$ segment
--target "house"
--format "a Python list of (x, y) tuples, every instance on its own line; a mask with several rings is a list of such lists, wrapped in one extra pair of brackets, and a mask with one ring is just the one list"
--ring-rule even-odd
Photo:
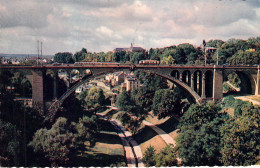
[(124, 83), (121, 84), (121, 90), (124, 91), (124, 90), (126, 91), (130, 91), (138, 88), (139, 86), (140, 88), (140, 82), (136, 77), (134, 74), (130, 74), (126, 76), (125, 79)]
[(116, 48), (112, 51), (115, 52), (119, 52), (123, 51), (130, 52), (139, 52), (144, 51), (146, 50), (141, 47), (134, 47), (132, 43), (131, 44), (130, 48)]
[(115, 86), (119, 85), (124, 82), (124, 72), (114, 72), (116, 73), (109, 74), (105, 76), (105, 80), (108, 82), (110, 82), (111, 86)]
[(206, 52), (213, 53), (217, 50), (217, 48), (211, 47), (206, 47), (205, 50)]

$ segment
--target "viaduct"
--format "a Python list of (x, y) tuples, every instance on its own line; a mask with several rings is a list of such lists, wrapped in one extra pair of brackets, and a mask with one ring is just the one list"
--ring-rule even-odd
[[(66, 98), (75, 91), (77, 87), (95, 77), (108, 73), (119, 71), (129, 72), (132, 71), (142, 71), (149, 72), (167, 79), (187, 91), (194, 99), (198, 103), (210, 100), (216, 102), (223, 98), (223, 77), (230, 73), (234, 72), (241, 76), (244, 84), (242, 89), (247, 90), (248, 94), (260, 95), (260, 66), (222, 66), (208, 65), (204, 66), (198, 65), (149, 65), (133, 64), (101, 65), (94, 65), (96, 64), (78, 66), (71, 64), (65, 64), (63, 65), (25, 66), (0, 65), (0, 72), (4, 70), (19, 71), (28, 78), (32, 86), (32, 101), (34, 106), (38, 105), (45, 111), (48, 119), (53, 119), (55, 114)], [(45, 105), (45, 95), (53, 88), (44, 88), (45, 82), (46, 71), (50, 71), (54, 74), (53, 93), (54, 101), (47, 109)], [(63, 71), (68, 74), (67, 86), (67, 90), (61, 97), (57, 98), (57, 84), (58, 72)], [(73, 83), (71, 81), (73, 70), (77, 70), (79, 72), (80, 76), (79, 80)]]

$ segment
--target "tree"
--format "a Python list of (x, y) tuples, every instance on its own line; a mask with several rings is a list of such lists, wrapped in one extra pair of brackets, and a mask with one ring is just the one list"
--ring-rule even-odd
[(155, 158), (156, 153), (155, 155), (155, 150), (150, 144), (150, 146), (146, 148), (143, 158), (143, 161), (146, 167), (150, 167), (155, 166), (156, 163)]
[(168, 89), (160, 89), (155, 92), (155, 93), (153, 101), (153, 106), (154, 114), (158, 116), (158, 118), (163, 118), (169, 116), (171, 116), (175, 114), (179, 114), (182, 108), (182, 105), (180, 96), (177, 92), (175, 89), (175, 91)]
[(119, 108), (123, 110), (127, 110), (129, 106), (132, 106), (133, 104), (133, 103), (129, 94), (125, 91), (124, 91), (118, 95), (117, 99), (116, 104)]
[(85, 99), (86, 103), (89, 109), (90, 108), (96, 108), (104, 105), (105, 103), (105, 98), (104, 93), (102, 89), (95, 86), (91, 87), (91, 88), (88, 93), (88, 95)]
[(187, 112), (185, 112), (180, 122), (180, 132), (177, 139), (177, 144), (178, 154), (183, 160), (184, 165), (191, 166), (201, 166), (206, 165), (208, 166), (221, 165), (220, 159), (222, 154), (220, 152), (221, 148), (220, 144), (221, 140), (220, 132), (220, 128), (225, 122), (228, 117), (225, 113), (218, 113), (220, 108), (218, 106), (207, 104), (203, 105), (193, 105), (189, 108)]
[(234, 118), (229, 119), (226, 124), (221, 127), (222, 144), (223, 146), (221, 150), (222, 157), (221, 159), (222, 163), (226, 166), (246, 166), (254, 164), (258, 162), (259, 160), (260, 140), (259, 142), (260, 133), (259, 129), (260, 121), (260, 113), (259, 115), (260, 108), (252, 106), (253, 105), (249, 105), (242, 108), (242, 114), (239, 116), (234, 116)]
[(155, 152), (154, 148), (151, 146), (149, 146), (146, 150), (144, 154), (143, 161), (145, 164), (145, 166), (149, 167), (153, 166), (160, 167), (166, 167), (177, 166), (178, 164), (177, 159), (176, 152), (174, 149), (172, 144), (171, 144), (169, 145), (168, 145), (164, 148), (157, 154)]
[(0, 119), (0, 162), (0, 166), (18, 166), (21, 164), (19, 160), (19, 158), (21, 158), (21, 140), (21, 132), (17, 130), (17, 129), (15, 126), (8, 122), (3, 121)]
[(56, 53), (54, 57), (54, 62), (63, 63), (73, 63), (74, 62), (72, 58), (72, 53), (66, 52), (58, 52), (60, 53)]
[[(44, 159), (48, 162), (53, 166), (63, 166), (68, 164), (72, 156), (76, 155), (78, 149), (81, 150), (81, 154), (85, 148), (85, 143), (89, 147), (93, 146), (96, 141), (95, 137), (98, 130), (96, 123), (96, 118), (92, 117), (90, 118), (85, 116), (82, 118), (80, 118), (78, 123), (69, 123), (66, 118), (62, 117), (58, 118), (54, 124), (52, 125), (51, 129), (40, 129), (34, 134), (33, 139), (28, 145), (33, 148), (33, 150), (39, 157), (44, 156), (40, 160)], [(43, 163), (45, 167), (49, 163), (44, 163)]]
[(55, 122), (50, 130), (45, 129), (41, 129), (36, 132), (34, 136), (32, 141), (29, 144), (37, 154), (43, 154), (44, 157), (50, 162), (52, 166), (57, 166), (66, 165), (66, 164), (69, 160), (70, 156), (69, 156), (73, 150), (74, 146), (72, 142), (74, 138), (72, 133), (69, 130), (69, 125), (66, 118), (59, 117), (61, 118), (58, 118), (56, 122)]
[(73, 57), (74, 62), (79, 62), (84, 60), (87, 53), (87, 49), (83, 48), (82, 49), (82, 50), (75, 53)]
[(168, 145), (164, 148), (161, 150), (159, 154), (157, 154), (156, 159), (156, 165), (154, 166), (159, 167), (164, 167), (168, 166), (166, 167), (176, 166), (178, 165), (176, 153), (174, 149), (172, 144)]
[(81, 150), (81, 156), (86, 147), (85, 145), (87, 142), (88, 147), (92, 147), (95, 145), (96, 141), (96, 136), (98, 129), (96, 123), (96, 117), (93, 116), (90, 118), (86, 116), (81, 117), (83, 118), (79, 118), (79, 122), (75, 124), (74, 122), (75, 128), (75, 129), (77, 132), (75, 135), (75, 142), (77, 146), (77, 148)]

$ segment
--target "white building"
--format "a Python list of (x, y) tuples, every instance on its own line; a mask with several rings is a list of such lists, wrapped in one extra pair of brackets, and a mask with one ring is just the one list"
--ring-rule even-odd
[(140, 83), (140, 82), (136, 77), (134, 74), (130, 74), (126, 76), (125, 79), (124, 83), (121, 84), (121, 90), (124, 91), (124, 90), (126, 91), (130, 91), (134, 89), (136, 89), (141, 86)]

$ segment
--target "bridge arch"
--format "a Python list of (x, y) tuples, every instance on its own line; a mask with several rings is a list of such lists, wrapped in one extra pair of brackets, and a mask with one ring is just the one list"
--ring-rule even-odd
[(180, 72), (177, 70), (173, 70), (171, 73), (171, 75), (173, 78), (180, 79)]
[(238, 70), (236, 71), (227, 71), (225, 75), (226, 81), (228, 81), (228, 75), (233, 74), (231, 73), (235, 73), (239, 78), (241, 82), (240, 85), (240, 89), (239, 93), (244, 94), (255, 94), (255, 92), (257, 84), (256, 74), (255, 73), (255, 77), (252, 72)]
[(189, 86), (191, 86), (191, 72), (188, 70), (184, 70), (182, 74), (182, 81), (188, 85)]
[(196, 70), (193, 74), (194, 91), (200, 96), (201, 96), (202, 92), (202, 80), (203, 74), (201, 70)]
[(213, 97), (213, 88), (212, 90), (213, 86), (213, 74), (212, 70), (207, 70), (205, 73), (205, 79), (206, 77), (205, 84), (205, 92), (206, 98), (210, 98)]
[[(83, 77), (82, 79), (77, 82), (68, 90), (58, 99), (51, 105), (49, 109), (48, 108), (49, 113), (46, 120), (50, 119), (51, 120), (54, 118), (55, 114), (66, 98), (68, 98), (76, 89), (76, 88), (85, 83), (98, 76), (106, 74), (112, 72), (104, 72), (96, 75), (92, 73)], [(169, 75), (167, 76), (154, 71), (144, 70), (145, 72), (149, 72), (161, 77), (162, 77), (172, 82), (178, 86), (179, 86), (188, 92), (194, 99), (199, 105), (200, 103), (200, 97), (190, 86), (176, 78)]]

